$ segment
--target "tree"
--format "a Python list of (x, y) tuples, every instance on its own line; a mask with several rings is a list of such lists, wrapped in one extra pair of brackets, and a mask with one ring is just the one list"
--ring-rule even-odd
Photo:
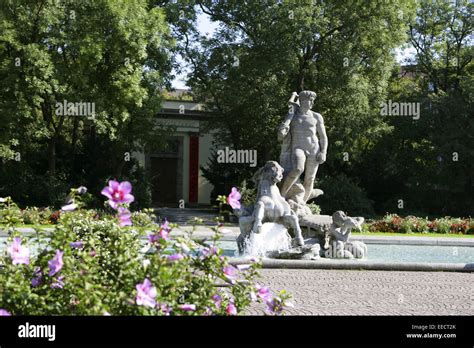
[[(324, 116), (330, 142), (328, 164), (321, 168), (323, 174), (333, 175), (341, 170), (350, 171), (349, 166), (343, 164), (343, 152), (349, 153), (351, 160), (356, 162), (387, 130), (383, 121), (378, 115), (379, 105), (385, 96), (388, 78), (394, 62), (393, 49), (404, 41), (407, 20), (414, 7), (413, 1), (374, 2), (368, 3), (360, 1), (343, 2), (265, 1), (252, 2), (242, 1), (210, 1), (197, 1), (201, 10), (221, 25), (213, 37), (209, 39), (189, 33), (188, 45), (184, 46), (193, 69), (189, 82), (195, 93), (216, 113), (210, 127), (219, 130), (217, 139), (238, 149), (257, 149), (260, 166), (265, 160), (278, 158), (279, 148), (276, 138), (276, 128), (287, 112), (287, 101), (292, 91), (312, 88), (319, 94), (314, 108)], [(244, 174), (247, 178), (253, 168), (248, 168)], [(198, 41), (199, 45), (191, 44)]]
[[(44, 0), (36, 2), (22, 1), (2, 1), (0, 6), (0, 121), (2, 130), (0, 140), (0, 155), (7, 159), (17, 152), (23, 155), (22, 164), (6, 163), (4, 170), (20, 171), (19, 167), (33, 167), (36, 172), (47, 172), (50, 178), (59, 177), (62, 172), (71, 177), (84, 168), (77, 168), (77, 155), (89, 146), (104, 145), (97, 150), (110, 150), (100, 159), (103, 166), (105, 162), (113, 167), (109, 174), (120, 176), (123, 167), (125, 154), (141, 148), (162, 142), (159, 129), (155, 124), (154, 117), (160, 106), (160, 90), (165, 84), (171, 69), (169, 55), (173, 43), (163, 9), (150, 5), (146, 0), (120, 1), (53, 1)], [(66, 115), (58, 106), (65, 103), (85, 103), (96, 113), (77, 116)], [(43, 152), (47, 154), (47, 167), (44, 160)]]
[[(416, 120), (406, 117), (386, 119), (391, 128), (390, 135), (380, 141), (364, 163), (364, 168), (371, 167), (364, 181), (369, 189), (369, 193), (381, 203), (377, 206), (382, 212), (395, 210), (399, 199), (405, 200), (405, 208), (398, 212), (406, 214), (421, 212), (434, 215), (472, 215), (474, 203), (472, 196), (474, 190), (472, 177), (474, 158), (474, 144), (471, 130), (474, 126), (472, 118), (473, 102), (473, 48), (472, 35), (473, 25), (472, 14), (474, 5), (467, 1), (446, 2), (442, 1), (420, 1), (416, 14), (416, 19), (409, 24), (409, 41), (416, 51), (415, 56), (410, 61), (415, 77), (409, 78), (399, 76), (398, 71), (394, 73), (390, 86), (389, 99), (421, 103), (420, 119)], [(383, 160), (385, 154), (390, 154), (391, 162)], [(392, 188), (391, 192), (381, 189), (388, 185)]]

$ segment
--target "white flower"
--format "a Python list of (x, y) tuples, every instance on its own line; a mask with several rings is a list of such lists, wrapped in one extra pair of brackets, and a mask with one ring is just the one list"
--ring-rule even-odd
[(84, 186), (79, 186), (81, 187), (77, 188), (77, 193), (81, 195), (86, 193), (87, 192), (87, 188)]
[(67, 205), (66, 205), (61, 208), (62, 211), (72, 211), (76, 209), (77, 207), (78, 206), (74, 203), (72, 203)]
[(151, 264), (151, 261), (149, 259), (145, 259), (144, 261), (143, 259), (143, 265), (145, 269)]
[(176, 246), (180, 247), (184, 253), (188, 254), (192, 251), (191, 250), (185, 243), (176, 243)]

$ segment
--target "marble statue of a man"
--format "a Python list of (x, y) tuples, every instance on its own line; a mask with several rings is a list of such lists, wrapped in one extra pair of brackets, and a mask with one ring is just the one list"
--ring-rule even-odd
[[(279, 128), (279, 139), (283, 142), (282, 147), (282, 155), (280, 160), (287, 174), (281, 187), (281, 195), (286, 198), (290, 198), (288, 194), (293, 185), (297, 184), (302, 173), (305, 173), (303, 182), (304, 192), (303, 201), (306, 202), (311, 196), (315, 179), (319, 164), (325, 162), (328, 142), (323, 118), (320, 114), (312, 111), (313, 104), (316, 97), (316, 92), (304, 90), (298, 94), (295, 91), (290, 99), (290, 112)], [(294, 101), (297, 96), (300, 103)]]

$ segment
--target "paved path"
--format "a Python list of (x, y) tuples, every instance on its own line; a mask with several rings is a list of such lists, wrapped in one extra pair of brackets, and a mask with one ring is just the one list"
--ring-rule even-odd
[[(293, 295), (292, 303), (294, 307), (287, 310), (287, 315), (474, 315), (474, 274), (468, 273), (434, 272), (362, 271), (336, 270), (303, 270), (261, 269), (262, 277), (261, 282), (276, 291), (284, 289)], [(253, 306), (247, 314), (264, 314), (264, 306)]]
[(190, 223), (195, 217), (203, 220), (203, 224), (212, 226), (216, 224), (215, 219), (218, 215), (217, 211), (213, 209), (194, 209), (188, 208), (184, 209), (176, 208), (155, 208), (155, 213), (159, 220), (166, 218), (168, 221), (182, 225), (186, 225)]

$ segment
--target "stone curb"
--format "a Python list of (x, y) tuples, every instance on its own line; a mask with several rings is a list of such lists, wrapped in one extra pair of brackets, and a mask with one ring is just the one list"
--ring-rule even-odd
[(352, 240), (357, 240), (363, 242), (367, 244), (383, 244), (406, 245), (427, 245), (450, 246), (463, 246), (474, 247), (474, 238), (470, 239), (459, 238), (439, 237), (404, 237), (382, 236), (359, 236), (353, 233), (352, 236)]
[[(290, 260), (268, 259), (262, 259), (262, 268), (295, 269), (331, 269), (354, 270), (372, 270), (395, 271), (423, 271), (432, 272), (436, 271), (455, 272), (474, 272), (474, 263), (416, 263), (412, 262), (408, 263), (378, 262), (373, 262), (361, 260), (335, 260), (322, 258), (318, 260)], [(230, 258), (230, 263), (236, 265), (249, 263), (249, 260), (244, 258)]]

